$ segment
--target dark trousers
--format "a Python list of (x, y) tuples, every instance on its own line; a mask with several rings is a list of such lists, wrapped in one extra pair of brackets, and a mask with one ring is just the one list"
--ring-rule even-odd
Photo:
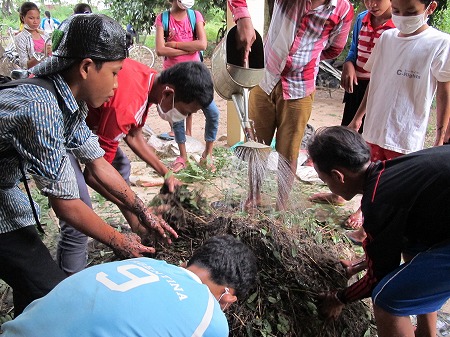
[(16, 317), (24, 310), (26, 306), (36, 299), (44, 296), (66, 277), (65, 273), (58, 267), (52, 258), (47, 248), (41, 240), (37, 231), (34, 226), (29, 226), (8, 233), (0, 234), (0, 278), (4, 280), (13, 290), (14, 312)]
[[(345, 92), (344, 94), (343, 103), (345, 103), (343, 115), (341, 123), (342, 126), (348, 126), (353, 119), (362, 101), (367, 87), (369, 83), (369, 80), (358, 80), (358, 84), (353, 87), (354, 92), (352, 93)], [(362, 134), (363, 130), (364, 122), (364, 117), (362, 124), (358, 132)]]

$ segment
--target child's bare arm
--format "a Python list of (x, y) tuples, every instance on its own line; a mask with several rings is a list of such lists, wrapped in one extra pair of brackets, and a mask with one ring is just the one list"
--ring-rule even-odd
[(362, 120), (366, 112), (367, 98), (369, 90), (370, 85), (370, 81), (367, 87), (362, 101), (352, 121), (348, 126), (350, 128), (356, 130), (354, 131), (358, 131), (362, 124)]
[(436, 97), (436, 107), (437, 111), (436, 118), (436, 132), (435, 147), (443, 144), (445, 140), (445, 134), (449, 123), (450, 115), (450, 81), (448, 82), (438, 82), (437, 86)]

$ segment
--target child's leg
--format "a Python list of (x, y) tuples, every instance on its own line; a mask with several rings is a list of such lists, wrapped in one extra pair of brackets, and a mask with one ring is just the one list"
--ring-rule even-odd
[(219, 117), (220, 113), (214, 101), (212, 101), (209, 106), (203, 109), (205, 117), (205, 131), (204, 138), (206, 143), (206, 147), (204, 152), (202, 156), (203, 158), (207, 158), (208, 156), (212, 156), (213, 144), (216, 139), (218, 128), (219, 121)]
[(187, 116), (186, 121), (186, 135), (191, 136), (192, 136), (192, 127), (193, 119), (192, 114), (191, 114)]

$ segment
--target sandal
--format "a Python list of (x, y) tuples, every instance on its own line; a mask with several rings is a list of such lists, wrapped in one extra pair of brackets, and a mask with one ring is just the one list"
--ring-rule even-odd
[(199, 165), (205, 169), (213, 173), (216, 171), (216, 167), (214, 166), (213, 159), (212, 155), (207, 155), (206, 158), (202, 156), (200, 160)]
[(162, 133), (157, 136), (159, 138), (163, 140), (169, 141), (174, 140), (174, 136), (170, 135), (170, 133), (165, 132), (167, 133)]
[(186, 168), (186, 160), (182, 157), (180, 156), (175, 159), (175, 160), (171, 165), (171, 169), (173, 173), (176, 173)]

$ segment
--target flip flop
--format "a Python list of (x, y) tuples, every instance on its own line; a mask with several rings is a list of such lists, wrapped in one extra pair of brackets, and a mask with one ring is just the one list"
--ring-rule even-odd
[(176, 173), (186, 168), (186, 160), (182, 157), (180, 156), (175, 159), (175, 160), (171, 165), (171, 170), (174, 172), (172, 173)]
[(163, 140), (170, 141), (170, 140), (174, 140), (174, 137), (170, 135), (169, 134), (167, 131), (166, 133), (162, 133), (157, 136), (159, 138)]

